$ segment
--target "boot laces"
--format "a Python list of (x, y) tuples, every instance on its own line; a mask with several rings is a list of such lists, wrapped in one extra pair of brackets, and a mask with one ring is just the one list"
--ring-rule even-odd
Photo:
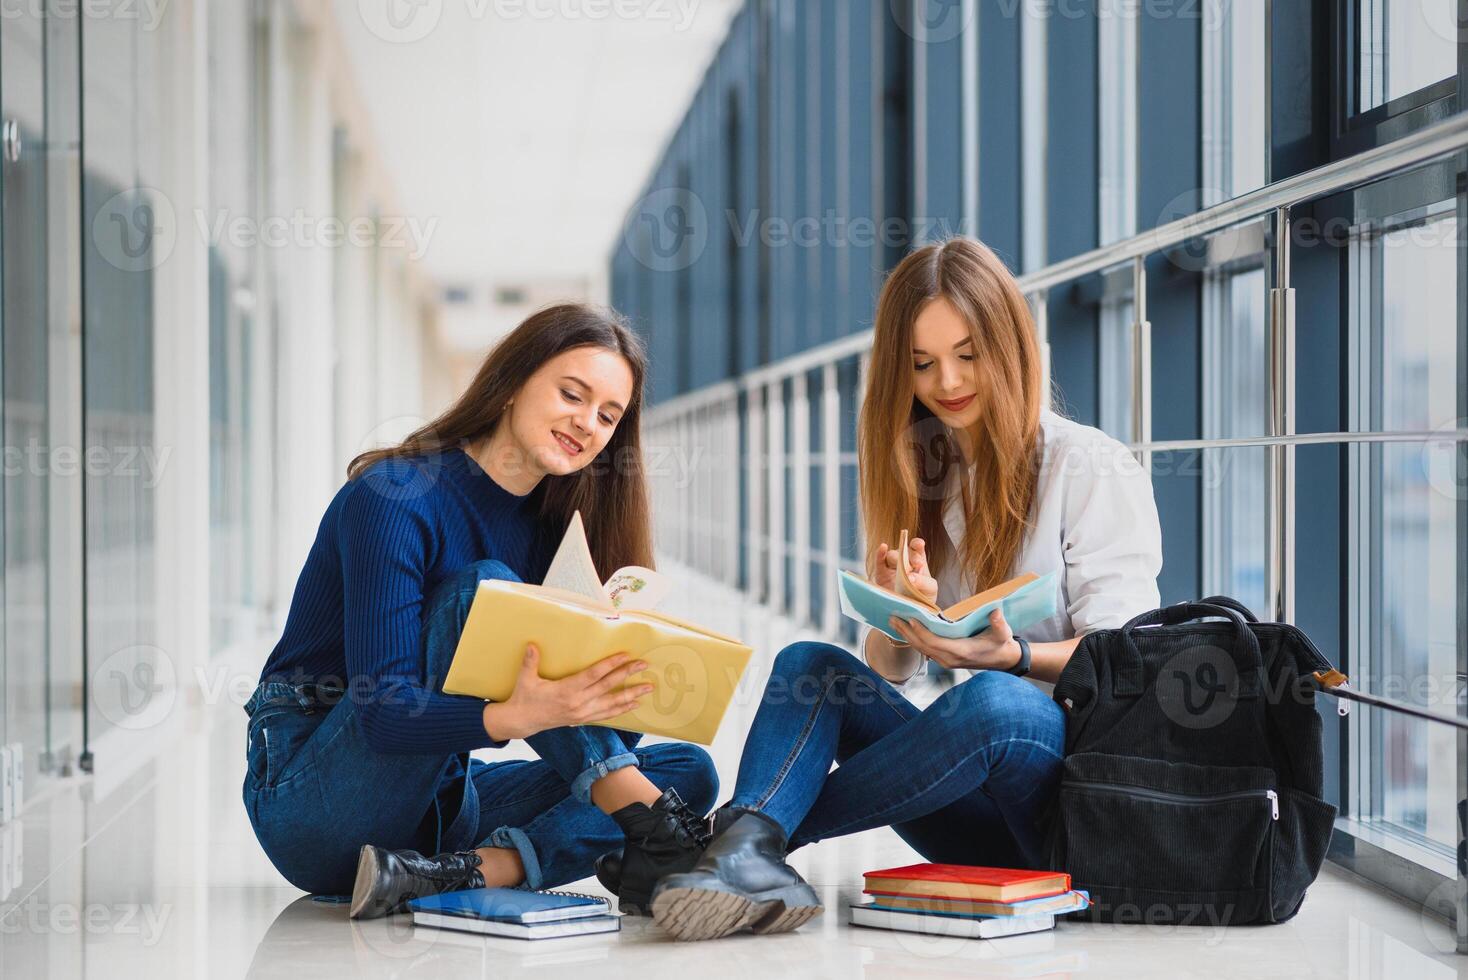
[(706, 846), (711, 836), (711, 831), (708, 819), (700, 816), (690, 808), (685, 805), (680, 805), (675, 809), (674, 814), (679, 826), (686, 835), (698, 844)]

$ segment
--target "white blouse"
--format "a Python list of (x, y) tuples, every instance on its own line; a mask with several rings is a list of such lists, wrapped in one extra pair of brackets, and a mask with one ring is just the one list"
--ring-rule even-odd
[[(1033, 525), (1025, 537), (1008, 576), (1032, 572), (1041, 576), (1057, 570), (1056, 615), (1020, 632), (1031, 643), (1062, 641), (1098, 629), (1117, 629), (1133, 617), (1161, 605), (1156, 579), (1162, 564), (1160, 525), (1149, 475), (1124, 445), (1097, 429), (1059, 416), (1046, 408), (1039, 421), (1043, 454), (1031, 513)], [(939, 605), (945, 607), (977, 591), (972, 572), (951, 559), (937, 576)], [(956, 471), (951, 473), (942, 520), (951, 542), (949, 556), (960, 554), (965, 531), (962, 501)], [(858, 642), (864, 655), (867, 629), (863, 630)]]

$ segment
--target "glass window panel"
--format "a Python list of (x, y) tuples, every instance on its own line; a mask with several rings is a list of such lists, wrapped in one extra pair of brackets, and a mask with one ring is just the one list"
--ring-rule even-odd
[[(87, 20), (83, 57), (83, 142), (87, 149), (82, 184), (82, 226), (92, 232), (84, 237), (83, 273), (86, 446), (103, 448), (119, 459), (130, 452), (145, 460), (160, 458), (154, 435), (154, 319), (157, 306), (157, 271), (164, 261), (168, 221), (159, 217), (168, 200), (148, 189), (159, 182), (161, 149), (151, 134), (174, 131), (160, 124), (158, 107), (171, 97), (155, 74), (163, 31), (147, 30), (137, 19), (95, 18)], [(133, 722), (148, 709), (162, 657), (156, 646), (154, 475), (148, 466), (134, 465), (87, 471), (86, 489), (87, 611), (90, 741)]]
[(1099, 321), (1100, 338), (1099, 351), (1099, 428), (1119, 441), (1130, 442), (1135, 438), (1132, 425), (1134, 340), (1134, 306), (1130, 295), (1103, 300)]
[(48, 577), (50, 570), (50, 475), (52, 468), (48, 375), (49, 359), (47, 272), (47, 139), (44, 114), (44, 42), (42, 16), (34, 6), (7, 12), (0, 35), (0, 85), (5, 121), (16, 126), (20, 159), (5, 162), (0, 197), (0, 218), (3, 222), (3, 286), (0, 290), (0, 315), (3, 319), (3, 420), (6, 468), (3, 501), (3, 623), (4, 701), (0, 706), (0, 737), (23, 744), (24, 777), (33, 788), (48, 738), (48, 663), (50, 656), (48, 628)]
[(1365, 111), (1414, 92), (1457, 74), (1457, 0), (1361, 0), (1359, 10), (1360, 110)]
[[(256, 296), (253, 251), (227, 236), (221, 236), (209, 246), (210, 284), (210, 535), (211, 645), (216, 652), (244, 636), (250, 577), (247, 476), (250, 337)], [(255, 134), (253, 4), (241, 3), (219, 7), (209, 18), (209, 87), (210, 193), (214, 220), (257, 218), (254, 200), (256, 147), (260, 146)]]
[[(1205, 359), (1204, 436), (1211, 439), (1260, 436), (1267, 433), (1267, 293), (1263, 267), (1213, 271), (1205, 278)], [(1266, 472), (1268, 453), (1264, 448), (1204, 450), (1203, 461), (1204, 555), (1204, 592), (1233, 596), (1263, 617), (1266, 612), (1265, 568), (1266, 556)]]
[[(1367, 688), (1418, 705), (1451, 711), (1456, 708), (1458, 559), (1460, 528), (1456, 493), (1433, 482), (1428, 451), (1420, 444), (1373, 444), (1357, 448), (1357, 561), (1363, 615), (1357, 629), (1357, 672), (1365, 675)], [(1449, 214), (1364, 238), (1358, 245), (1358, 310), (1362, 422), (1377, 431), (1431, 430), (1457, 418), (1457, 219)], [(1366, 766), (1356, 799), (1360, 814), (1444, 852), (1456, 845), (1457, 758), (1450, 731), (1386, 712), (1365, 712), (1361, 753)]]
[(1101, 0), (1098, 8), (1099, 80), (1099, 186), (1100, 241), (1103, 245), (1129, 237), (1136, 233), (1137, 123), (1138, 9), (1133, 0)]
[(1022, 266), (1027, 273), (1038, 270), (1046, 264), (1048, 254), (1047, 207), (1044, 177), (1048, 152), (1047, 124), (1048, 81), (1047, 38), (1048, 11), (1040, 0), (1024, 0), (1020, 29), (1021, 43), (1021, 86), (1022, 224)]
[(1209, 206), (1261, 187), (1267, 180), (1266, 32), (1267, 28), (1267, 5), (1255, 2), (1225, 3), (1204, 20), (1204, 206)]

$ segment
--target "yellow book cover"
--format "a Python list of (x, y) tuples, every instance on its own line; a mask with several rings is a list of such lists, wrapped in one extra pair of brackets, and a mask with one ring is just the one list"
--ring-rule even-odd
[(506, 701), (513, 691), (527, 645), (533, 643), (540, 649), (540, 674), (554, 680), (574, 674), (611, 655), (624, 651), (648, 663), (648, 669), (628, 679), (629, 686), (649, 681), (655, 686), (636, 710), (596, 723), (608, 727), (659, 735), (702, 744), (711, 744), (751, 655), (751, 648), (735, 639), (653, 611), (650, 607), (668, 591), (669, 582), (657, 573), (640, 567), (619, 569), (604, 584), (597, 578), (579, 514), (575, 516), (541, 586), (492, 580), (481, 581), (443, 687), (445, 693), (476, 696), (495, 701)]

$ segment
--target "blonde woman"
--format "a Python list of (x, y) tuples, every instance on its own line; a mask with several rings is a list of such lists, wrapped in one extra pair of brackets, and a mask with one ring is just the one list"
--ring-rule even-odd
[[(714, 817), (714, 838), (691, 872), (664, 877), (653, 892), (653, 916), (681, 939), (715, 938), (745, 928), (772, 933), (797, 927), (822, 909), (816, 893), (784, 860), (789, 850), (820, 840), (889, 825), (928, 861), (1020, 868), (1044, 866), (1041, 821), (1059, 780), (1064, 740), (1064, 715), (1047, 694), (1085, 632), (1118, 626), (1159, 604), (1160, 531), (1150, 480), (1123, 446), (1097, 430), (1062, 418), (1044, 407), (1041, 359), (1028, 307), (1012, 275), (988, 248), (974, 240), (957, 239), (916, 250), (893, 271), (878, 303), (869, 386), (860, 421), (859, 452), (862, 518), (870, 547), (867, 565), (876, 582), (892, 588), (899, 557), (892, 546), (902, 528), (914, 530), (908, 573), (929, 598), (945, 605), (1024, 572), (1057, 572), (1056, 615), (1016, 636), (997, 610), (985, 632), (965, 640), (943, 640), (915, 622), (892, 621), (900, 643), (875, 630), (861, 637), (860, 658), (831, 644), (797, 643), (780, 652), (746, 743), (733, 797)], [(929, 662), (978, 671), (921, 711), (898, 691)]]

